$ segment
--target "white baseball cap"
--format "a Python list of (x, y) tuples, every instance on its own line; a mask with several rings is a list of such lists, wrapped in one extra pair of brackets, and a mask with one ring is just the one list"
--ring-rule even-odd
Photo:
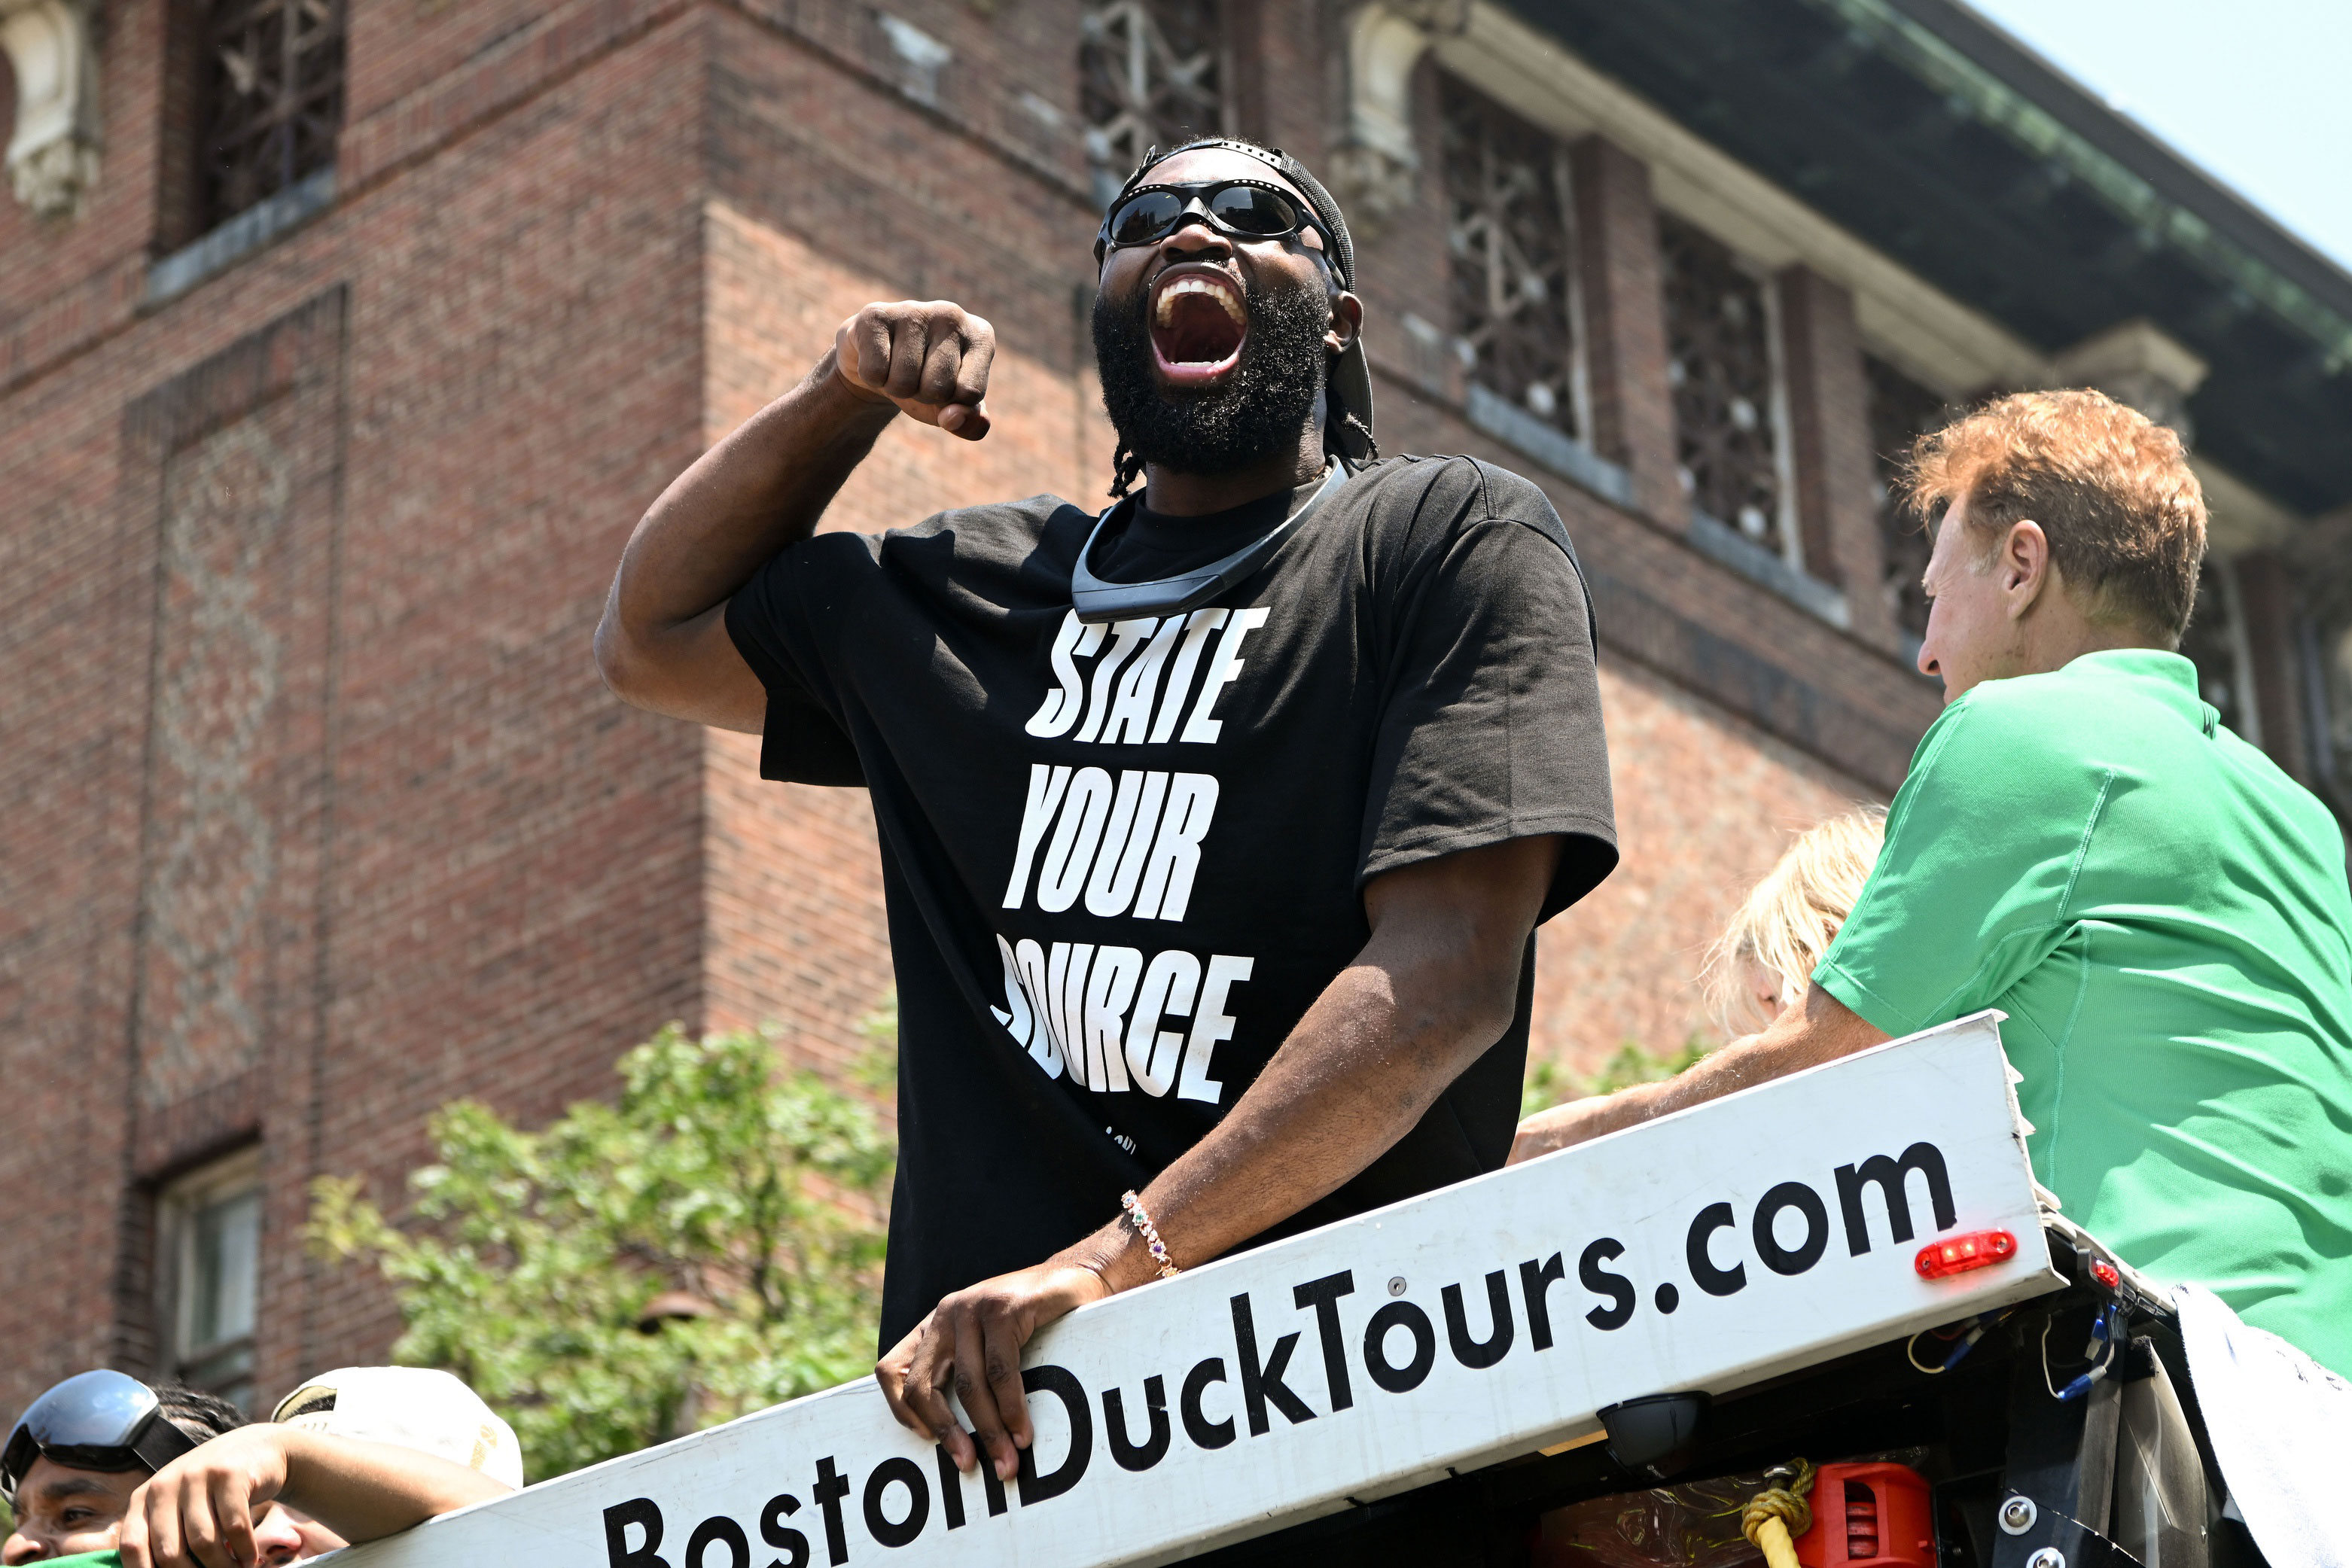
[(345, 1367), (309, 1380), (279, 1402), (271, 1419), (319, 1434), (397, 1445), (466, 1466), (520, 1490), (524, 1482), (521, 1458), (516, 1433), (460, 1379), (446, 1372), (412, 1366)]

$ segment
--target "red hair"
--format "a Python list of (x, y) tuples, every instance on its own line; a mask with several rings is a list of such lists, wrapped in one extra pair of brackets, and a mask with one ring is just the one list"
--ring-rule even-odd
[(2177, 434), (2093, 389), (2021, 392), (1990, 402), (1915, 442), (1904, 482), (1906, 504), (1925, 518), (1965, 497), (1967, 519), (1983, 560), (2014, 523), (2030, 519), (2041, 525), (2068, 592), (2095, 621), (2128, 623), (2177, 644), (2189, 620), (2206, 544), (2207, 512), (2200, 487)]

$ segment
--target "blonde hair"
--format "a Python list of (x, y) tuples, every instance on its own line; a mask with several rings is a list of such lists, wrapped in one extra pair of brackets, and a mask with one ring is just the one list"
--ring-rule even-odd
[(1811, 976), (1851, 912), (1874, 864), (1882, 844), (1886, 813), (1882, 806), (1865, 805), (1832, 817), (1800, 835), (1745, 899), (1725, 930), (1709, 947), (1701, 975), (1706, 997), (1719, 1023), (1732, 1033), (1747, 1033), (1734, 1025), (1740, 1000), (1742, 963), (1751, 960), (1781, 980), (1783, 998), (1803, 996)]

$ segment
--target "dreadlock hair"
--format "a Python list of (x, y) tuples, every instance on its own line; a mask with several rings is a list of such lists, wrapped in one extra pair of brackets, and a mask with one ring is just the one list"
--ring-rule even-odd
[(1368, 461), (1378, 461), (1381, 456), (1380, 449), (1370, 427), (1351, 410), (1343, 410), (1326, 430), (1326, 451), (1338, 450), (1338, 444), (1331, 432), (1337, 428), (1351, 428), (1359, 433), (1368, 450)]
[(1135, 481), (1141, 476), (1144, 469), (1143, 462), (1122, 437), (1114, 454), (1114, 479), (1108, 494), (1115, 500), (1124, 499), (1129, 494)]

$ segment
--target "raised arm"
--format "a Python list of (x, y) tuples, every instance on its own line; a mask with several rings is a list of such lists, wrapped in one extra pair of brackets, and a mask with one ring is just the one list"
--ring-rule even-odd
[(166, 1465), (132, 1494), (122, 1526), (120, 1544), (125, 1568), (223, 1568), (257, 1562), (254, 1528), (273, 1501), (299, 1509), (351, 1542), (373, 1540), (473, 1503), (509, 1493), (506, 1484), (461, 1465), (395, 1445), (326, 1436), (276, 1423), (257, 1423), (217, 1437)]
[[(1402, 1138), (1462, 1071), (1502, 1035), (1513, 1018), (1523, 950), (1561, 851), (1558, 837), (1531, 837), (1438, 858), (1375, 877), (1364, 890), (1370, 940), (1326, 988), (1230, 1113), (1139, 1195), (1177, 1263), (1201, 1264), (1337, 1190)], [(973, 1440), (957, 1427), (944, 1393), (953, 1385), (1000, 1476), (1010, 1479), (1031, 1436), (1020, 1381), (1020, 1348), (1037, 1329), (1099, 1295), (1150, 1281), (1157, 1268), (1131, 1226), (1121, 1218), (1037, 1267), (991, 1280), (950, 1296), (881, 1363), (877, 1375), (896, 1416), (909, 1427), (945, 1443), (960, 1466), (975, 1460)]]
[(763, 727), (766, 695), (723, 625), (726, 602), (769, 559), (814, 531), (825, 508), (887, 423), (900, 411), (964, 439), (978, 441), (991, 426), (983, 401), (995, 345), (991, 325), (950, 301), (905, 302), (868, 305), (843, 323), (830, 350), (802, 382), (713, 446), (668, 486), (638, 523), (622, 558), (595, 639), (596, 661), (608, 686), (625, 702), (657, 713), (754, 734)]

